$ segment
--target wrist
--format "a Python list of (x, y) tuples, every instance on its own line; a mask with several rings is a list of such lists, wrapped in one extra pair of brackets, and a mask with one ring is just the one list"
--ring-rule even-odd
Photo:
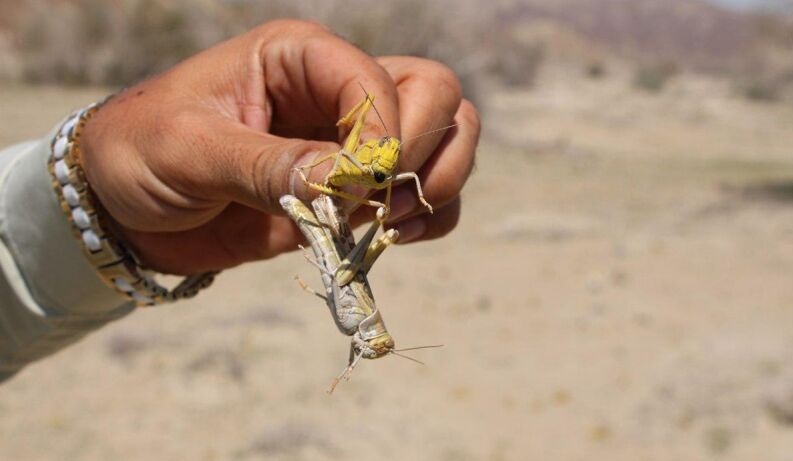
[(201, 289), (212, 283), (215, 273), (209, 272), (187, 278), (172, 291), (158, 284), (130, 249), (110, 232), (112, 221), (104, 210), (88, 182), (82, 164), (82, 137), (86, 122), (99, 110), (100, 104), (95, 104), (75, 113), (66, 120), (58, 131), (51, 143), (51, 154), (48, 164), (53, 187), (64, 212), (71, 225), (74, 236), (79, 240), (84, 253), (104, 282), (142, 306), (156, 304), (194, 296)]

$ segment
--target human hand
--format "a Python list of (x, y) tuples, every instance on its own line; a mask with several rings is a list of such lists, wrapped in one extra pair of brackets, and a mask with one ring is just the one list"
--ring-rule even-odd
[[(442, 135), (423, 137), (404, 146), (399, 165), (401, 171), (417, 171), (423, 183), (425, 195), (436, 211), (430, 216), (418, 202), (412, 183), (395, 187), (389, 224), (397, 228), (407, 242), (444, 236), (456, 225), (460, 211), (460, 190), (472, 170), (480, 123), (473, 105), (462, 99), (458, 80), (446, 67), (428, 60), (405, 57), (372, 58), (317, 24), (289, 20), (271, 22), (192, 57), (168, 71), (123, 91), (101, 108), (87, 124), (82, 142), (82, 162), (89, 183), (113, 221), (112, 229), (150, 267), (161, 272), (186, 275), (227, 268), (252, 260), (265, 259), (296, 248), (303, 236), (281, 210), (277, 199), (290, 191), (291, 170), (323, 154), (338, 151), (340, 134), (334, 122), (362, 98), (361, 85), (376, 97), (376, 104), (390, 134), (405, 139), (455, 122), (459, 125)], [(362, 139), (382, 136), (383, 128), (369, 121)], [(364, 206), (350, 217), (354, 224), (369, 218), (373, 211)], [(311, 171), (311, 178), (322, 179), (330, 167), (327, 162)], [(309, 192), (296, 183), (300, 198), (309, 198)]]

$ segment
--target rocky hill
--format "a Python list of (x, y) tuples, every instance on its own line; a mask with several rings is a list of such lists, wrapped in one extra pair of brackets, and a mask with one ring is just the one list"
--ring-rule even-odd
[(540, 18), (556, 21), (565, 25), (617, 52), (638, 59), (666, 59), (688, 66), (703, 70), (720, 69), (733, 65), (753, 50), (756, 45), (759, 16), (752, 13), (731, 11), (700, 0), (530, 0), (525, 0), (511, 3), (501, 13), (501, 20), (513, 24), (533, 21)]

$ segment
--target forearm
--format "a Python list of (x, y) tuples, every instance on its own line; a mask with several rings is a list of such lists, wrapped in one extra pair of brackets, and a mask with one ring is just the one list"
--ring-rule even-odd
[(123, 296), (102, 282), (95, 269), (84, 256), (57, 201), (46, 166), (49, 153), (49, 136), (36, 142), (15, 146), (0, 152), (0, 380), (7, 378), (32, 361), (53, 353), (103, 325), (130, 312), (134, 306)]

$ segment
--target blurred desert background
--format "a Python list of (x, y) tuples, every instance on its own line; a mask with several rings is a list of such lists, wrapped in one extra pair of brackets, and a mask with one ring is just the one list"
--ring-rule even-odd
[(464, 193), (464, 215), (457, 231), (444, 240), (390, 249), (370, 276), (385, 321), (400, 346), (444, 343), (446, 348), (414, 352), (426, 366), (395, 358), (364, 362), (331, 398), (323, 391), (346, 362), (349, 340), (338, 333), (324, 305), (301, 291), (292, 279), (298, 273), (316, 287), (320, 278), (296, 253), (224, 272), (210, 291), (189, 302), (138, 312), (31, 366), (0, 387), (0, 460), (311, 460), (366, 459), (463, 461), (474, 460), (793, 460), (793, 9), (790, 2), (669, 0), (374, 1), (24, 1), (0, 0), (0, 146), (43, 135), (68, 111), (164, 68), (181, 58), (270, 18), (299, 17), (321, 20), (368, 51), (432, 56), (455, 68), (484, 116), (484, 130), (476, 171)]

